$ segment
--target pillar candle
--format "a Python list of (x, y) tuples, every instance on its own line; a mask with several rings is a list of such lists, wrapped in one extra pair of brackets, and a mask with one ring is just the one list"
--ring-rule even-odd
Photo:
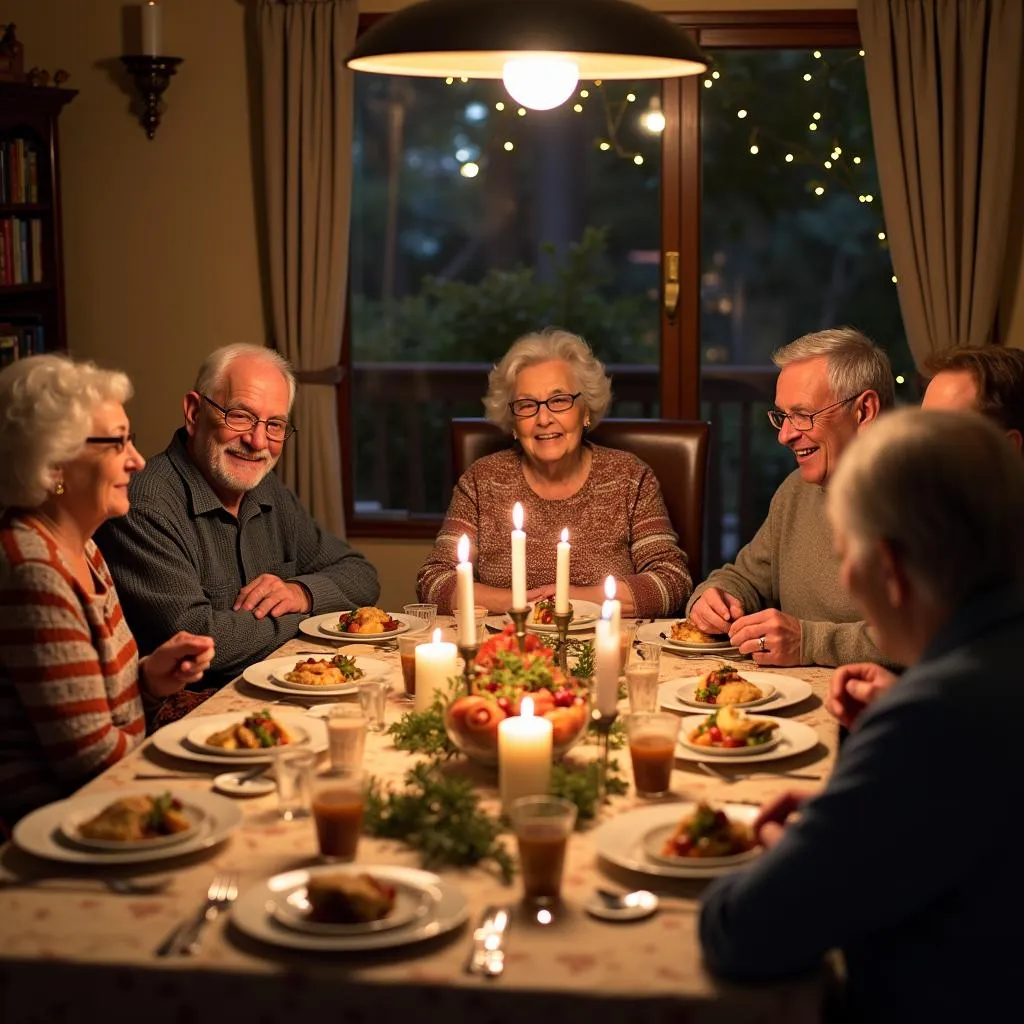
[(141, 31), (142, 53), (146, 55), (157, 56), (161, 55), (161, 17), (162, 13), (159, 4), (151, 0), (141, 6)]
[(465, 647), (471, 647), (476, 643), (474, 610), (474, 595), (473, 568), (469, 560), (470, 541), (467, 535), (463, 534), (460, 538), (457, 548), (459, 563), (457, 567), (457, 607), (459, 644)]
[(523, 796), (546, 795), (549, 789), (553, 743), (553, 726), (548, 719), (535, 716), (532, 697), (523, 697), (520, 715), (508, 717), (499, 723), (498, 732), (499, 774), (499, 790), (503, 806), (507, 812), (513, 800)]
[(557, 545), (556, 556), (555, 612), (562, 614), (569, 611), (570, 560), (570, 547), (567, 528), (563, 528), (560, 541)]
[(456, 644), (448, 642), (441, 642), (441, 631), (438, 627), (433, 633), (432, 642), (417, 645), (415, 649), (416, 683), (414, 709), (418, 712), (427, 711), (432, 704), (435, 692), (447, 693), (449, 679), (458, 676), (458, 661)]
[(606, 599), (602, 607), (602, 617), (610, 618), (613, 635), (617, 638), (621, 628), (621, 602), (615, 599), (616, 589), (616, 582), (614, 576), (607, 576), (605, 582), (604, 587)]
[(516, 502), (512, 514), (514, 528), (511, 533), (511, 566), (512, 588), (512, 607), (516, 610), (527, 608), (526, 593), (526, 535), (523, 529), (523, 509), (521, 503)]
[(618, 686), (620, 655), (619, 630), (612, 630), (612, 624), (609, 618), (604, 617), (596, 623), (595, 650), (596, 691), (596, 703), (598, 711), (603, 715), (611, 715), (616, 711), (618, 699)]

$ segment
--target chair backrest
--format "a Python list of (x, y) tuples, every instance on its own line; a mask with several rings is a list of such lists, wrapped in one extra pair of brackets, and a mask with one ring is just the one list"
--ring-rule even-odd
[[(680, 545), (688, 556), (690, 572), (695, 583), (702, 579), (703, 523), (710, 426), (707, 422), (657, 419), (605, 419), (587, 436), (597, 444), (630, 452), (650, 466), (660, 484), (669, 518), (680, 539)], [(477, 459), (511, 446), (513, 440), (488, 421), (478, 418), (454, 418), (452, 422), (452, 452), (454, 473), (457, 478)]]

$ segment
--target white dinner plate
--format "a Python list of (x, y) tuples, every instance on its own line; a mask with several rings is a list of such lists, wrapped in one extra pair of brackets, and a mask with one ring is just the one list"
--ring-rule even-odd
[[(291, 888), (273, 892), (270, 901), (271, 913), (280, 923), (306, 934), (336, 936), (363, 936), (409, 925), (435, 909), (442, 895), (436, 886), (414, 885), (403, 881), (389, 883), (395, 886), (395, 902), (391, 912), (385, 918), (363, 923), (335, 923), (314, 921), (310, 917), (310, 906), (307, 896), (307, 883), (303, 882)], [(387, 881), (377, 871), (369, 872), (364, 868), (357, 867), (343, 871), (350, 874), (370, 873), (379, 881)]]
[(732, 658), (741, 657), (737, 648), (727, 641), (713, 644), (692, 644), (671, 640), (671, 625), (678, 619), (662, 620), (640, 625), (634, 639), (659, 645), (664, 650), (679, 654)]
[[(569, 631), (591, 629), (601, 614), (601, 606), (595, 602), (574, 599), (570, 601), (574, 615), (569, 624)], [(544, 624), (532, 622), (532, 605), (530, 613), (527, 619), (527, 628), (538, 633), (557, 633), (557, 626), (553, 624)], [(505, 622), (511, 622), (510, 618), (506, 615)]]
[(785, 758), (810, 751), (820, 742), (814, 727), (789, 719), (770, 717), (777, 724), (776, 736), (778, 741), (769, 748), (738, 748), (736, 753), (726, 750), (695, 746), (684, 743), (682, 737), (689, 730), (696, 728), (708, 716), (698, 715), (682, 718), (680, 730), (680, 738), (675, 753), (677, 758), (695, 762), (701, 761), (719, 763), (757, 763)]
[(453, 930), (468, 918), (468, 902), (458, 887), (429, 872), (406, 867), (360, 864), (357, 868), (387, 882), (417, 887), (429, 894), (431, 900), (426, 913), (399, 927), (359, 934), (312, 934), (282, 924), (270, 909), (277, 894), (305, 885), (312, 874), (338, 872), (338, 866), (328, 865), (293, 871), (271, 877), (265, 882), (251, 887), (241, 894), (232, 907), (231, 916), (233, 924), (250, 937), (272, 945), (311, 951), (340, 952), (384, 949), (424, 941)]
[[(702, 709), (716, 710), (724, 705), (713, 702), (698, 700), (695, 695), (698, 687), (703, 679), (702, 675), (683, 682), (676, 690), (676, 696), (684, 704)], [(752, 679), (750, 673), (745, 674), (739, 673), (742, 680), (757, 686), (761, 692), (761, 696), (751, 700), (740, 702), (732, 702), (734, 707), (745, 708), (759, 705), (771, 700), (775, 692), (775, 686), (774, 682), (769, 674), (760, 674), (764, 677), (759, 680)]]
[(678, 867), (682, 863), (706, 869), (723, 867), (728, 868), (738, 867), (760, 855), (762, 849), (758, 846), (736, 855), (713, 857), (689, 858), (667, 855), (662, 852), (665, 843), (675, 832), (677, 825), (683, 814), (679, 814), (676, 820), (671, 823), (657, 826), (649, 830), (643, 837), (643, 848), (646, 856), (655, 863)]
[[(357, 692), (358, 682), (347, 682), (338, 686), (320, 686), (288, 683), (284, 679), (284, 675), (295, 667), (296, 663), (306, 660), (310, 655), (293, 656), (271, 659), (248, 666), (243, 673), (243, 678), (250, 684), (258, 689), (272, 693), (315, 697), (319, 695), (334, 697)], [(355, 656), (356, 665), (363, 670), (365, 679), (392, 674), (396, 669), (387, 663), (377, 659)], [(324, 657), (329, 659), (332, 655), (326, 651)]]
[[(769, 713), (782, 708), (798, 704), (811, 696), (813, 691), (810, 683), (792, 676), (739, 669), (741, 677), (759, 686), (769, 685), (774, 687), (774, 691), (770, 697), (753, 705), (742, 705), (751, 714)], [(698, 708), (707, 708), (713, 711), (714, 707), (682, 699), (687, 689), (692, 693), (701, 676), (672, 679), (659, 685), (659, 704), (663, 709), (691, 714)]]
[[(95, 838), (83, 835), (80, 830), (82, 825), (95, 817), (97, 813), (87, 812), (80, 808), (72, 809), (60, 823), (60, 830), (64, 838), (79, 846), (99, 851), (126, 851), (159, 849), (196, 838), (205, 820), (205, 812), (194, 803), (182, 801), (181, 813), (190, 823), (190, 827), (179, 832), (137, 840), (119, 840)], [(162, 795), (157, 790), (150, 790), (147, 795), (154, 797)], [(103, 807), (113, 802), (119, 797), (112, 796)]]
[[(620, 814), (605, 821), (592, 834), (598, 856), (619, 867), (648, 875), (671, 878), (710, 879), (742, 868), (746, 861), (732, 863), (725, 865), (702, 865), (698, 859), (671, 864), (652, 859), (645, 850), (645, 838), (656, 828), (672, 829), (687, 814), (692, 813), (696, 806), (694, 802), (686, 801), (655, 805)], [(749, 804), (735, 804), (726, 802), (718, 805), (734, 820), (751, 826), (760, 808)]]
[(379, 633), (355, 633), (343, 632), (340, 628), (339, 623), (341, 612), (331, 612), (300, 620), (299, 630), (322, 641), (325, 637), (350, 643), (374, 643), (393, 638), (405, 632), (421, 630), (424, 621), (417, 617), (395, 612), (388, 612), (389, 617), (399, 622), (397, 629)]
[(170, 792), (184, 803), (197, 807), (204, 814), (204, 820), (194, 836), (180, 843), (154, 848), (134, 849), (121, 852), (92, 850), (68, 841), (62, 834), (61, 824), (72, 815), (94, 816), (118, 798), (141, 793), (153, 795), (168, 791), (156, 785), (125, 787), (78, 795), (41, 807), (20, 820), (14, 827), (13, 840), (20, 849), (39, 857), (67, 863), (100, 866), (139, 864), (187, 855), (210, 848), (224, 841), (243, 820), (242, 810), (231, 799), (211, 793), (195, 791)]
[(286, 722), (275, 713), (275, 717), (286, 730), (289, 736), (290, 742), (286, 744), (276, 744), (270, 747), (254, 749), (228, 749), (209, 743), (209, 737), (233, 724), (241, 724), (246, 716), (244, 712), (236, 712), (233, 720), (223, 725), (214, 727), (205, 722), (195, 726), (185, 737), (185, 744), (200, 752), (233, 759), (251, 760), (254, 754), (259, 754), (266, 750), (272, 756), (279, 750), (287, 746), (292, 748), (308, 746), (310, 737), (306, 729), (302, 726)]
[[(693, 743), (688, 737), (687, 730), (692, 730), (705, 721), (708, 716), (699, 716), (695, 720), (683, 719), (678, 741), (678, 745), (695, 752), (711, 751), (720, 756), (731, 760), (742, 759), (751, 751), (755, 750), (760, 753), (772, 750), (779, 744), (781, 737), (777, 728), (772, 732), (767, 740), (754, 746), (732, 747), (708, 747)], [(772, 720), (770, 716), (764, 716), (763, 720)]]
[[(279, 747), (248, 751), (243, 755), (230, 752), (216, 752), (216, 748), (200, 748), (192, 746), (188, 739), (189, 733), (201, 727), (206, 734), (225, 728), (245, 717), (244, 710), (214, 715), (191, 715), (162, 727), (153, 734), (151, 741), (158, 750), (173, 757), (217, 765), (233, 765), (247, 761), (252, 763), (272, 761)], [(291, 733), (295, 728), (308, 736), (303, 748), (319, 753), (327, 749), (328, 743), (326, 722), (309, 718), (300, 710), (288, 710), (276, 707), (271, 710), (274, 717), (280, 720)]]

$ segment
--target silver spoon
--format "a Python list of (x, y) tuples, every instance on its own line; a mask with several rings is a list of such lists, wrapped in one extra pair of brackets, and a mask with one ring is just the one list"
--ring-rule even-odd
[(659, 907), (659, 896), (647, 890), (638, 890), (620, 894), (600, 887), (595, 890), (597, 894), (608, 909), (618, 911), (629, 910), (638, 912), (642, 910), (652, 913)]

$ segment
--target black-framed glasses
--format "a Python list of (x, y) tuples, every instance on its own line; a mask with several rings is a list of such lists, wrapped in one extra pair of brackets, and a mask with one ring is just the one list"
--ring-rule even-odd
[(784, 422), (788, 419), (795, 430), (805, 432), (812, 429), (816, 418), (822, 414), (857, 399), (861, 392), (845, 399), (811, 413), (796, 412), (787, 414), (776, 408), (768, 410), (767, 415), (773, 427), (777, 430), (781, 430)]
[(297, 428), (286, 419), (275, 417), (267, 419), (260, 419), (254, 414), (244, 409), (238, 408), (226, 409), (204, 394), (200, 394), (201, 398), (221, 413), (227, 427), (235, 432), (244, 433), (255, 430), (260, 423), (264, 424), (267, 436), (272, 441), (283, 442), (294, 433)]
[(581, 391), (574, 394), (561, 393), (552, 396), (545, 400), (527, 399), (519, 399), (509, 403), (509, 409), (516, 418), (528, 418), (538, 414), (541, 406), (546, 406), (551, 413), (563, 413), (572, 409), (577, 399), (582, 395)]
[(123, 453), (127, 444), (135, 445), (136, 437), (136, 432), (131, 432), (125, 435), (103, 436), (90, 436), (85, 439), (86, 443), (93, 444), (101, 444), (114, 445), (118, 454)]

